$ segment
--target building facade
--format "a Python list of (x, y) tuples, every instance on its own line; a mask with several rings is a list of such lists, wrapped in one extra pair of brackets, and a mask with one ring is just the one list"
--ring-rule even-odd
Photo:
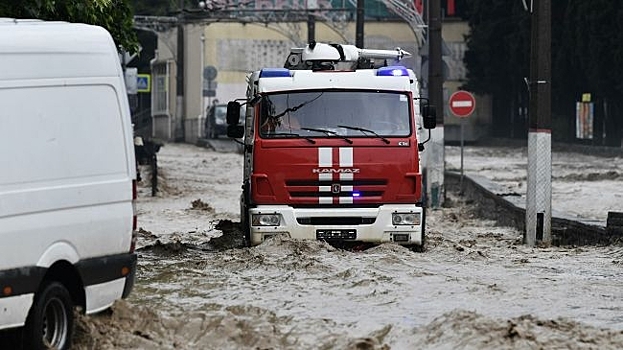
[[(355, 44), (356, 23), (353, 17), (318, 16), (314, 26), (310, 27), (308, 21), (257, 23), (246, 23), (234, 20), (212, 21), (197, 21), (183, 25), (183, 94), (178, 94), (178, 37), (177, 28), (162, 32), (158, 35), (158, 49), (152, 64), (152, 128), (154, 137), (169, 141), (175, 140), (193, 143), (204, 136), (204, 119), (209, 105), (246, 97), (246, 77), (250, 72), (266, 67), (282, 67), (291, 48), (305, 45), (309, 36), (308, 28), (313, 28), (313, 36), (317, 42), (331, 42), (347, 44)], [(425, 28), (416, 28), (397, 16), (389, 14), (386, 8), (380, 7), (367, 12), (364, 28), (364, 44), (365, 48), (392, 49), (399, 47), (413, 54), (400, 63), (413, 69), (425, 86), (427, 73), (426, 58), (426, 45), (423, 40)], [(444, 94), (446, 101), (450, 94), (460, 88), (465, 78), (463, 59), (466, 46), (464, 38), (468, 30), (467, 23), (455, 16), (447, 18), (442, 27), (442, 35), (444, 39)], [(477, 103), (477, 110), (470, 118), (466, 131), (475, 138), (487, 130), (489, 111), (485, 108), (488, 103)], [(460, 120), (449, 114), (446, 102), (443, 108), (437, 110), (443, 111), (447, 137), (457, 140)], [(446, 0), (443, 11), (455, 13), (462, 8), (453, 1)]]

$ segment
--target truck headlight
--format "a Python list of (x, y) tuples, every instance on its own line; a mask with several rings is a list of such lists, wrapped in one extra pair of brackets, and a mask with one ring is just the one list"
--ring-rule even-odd
[(252, 225), (255, 226), (279, 226), (281, 222), (281, 215), (279, 214), (253, 214), (252, 217)]
[(411, 226), (420, 224), (420, 214), (418, 213), (392, 213), (392, 224), (395, 225), (409, 225)]

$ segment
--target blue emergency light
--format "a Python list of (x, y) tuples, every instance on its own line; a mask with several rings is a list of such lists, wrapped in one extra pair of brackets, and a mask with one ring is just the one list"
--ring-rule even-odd
[(377, 76), (409, 76), (408, 72), (406, 67), (402, 66), (389, 66), (385, 67), (382, 67), (377, 70)]
[(290, 70), (286, 68), (263, 68), (260, 72), (260, 78), (266, 78), (285, 77), (290, 77), (291, 75)]

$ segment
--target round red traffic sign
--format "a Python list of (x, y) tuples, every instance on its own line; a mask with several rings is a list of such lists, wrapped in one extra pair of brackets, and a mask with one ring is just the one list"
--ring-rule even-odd
[(467, 117), (473, 113), (475, 109), (475, 98), (470, 92), (459, 90), (452, 94), (449, 100), (449, 106), (452, 113), (458, 117)]

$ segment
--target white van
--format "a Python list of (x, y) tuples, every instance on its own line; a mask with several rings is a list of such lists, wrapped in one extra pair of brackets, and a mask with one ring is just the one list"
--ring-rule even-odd
[(136, 218), (133, 207), (136, 196), (136, 169), (131, 121), (122, 69), (116, 47), (109, 33), (101, 27), (81, 24), (0, 18), (0, 330), (25, 326), (20, 332), (26, 349), (66, 349), (70, 347), (74, 306), (89, 314), (109, 308), (115, 300), (126, 297), (133, 286), (136, 267), (135, 240)]

